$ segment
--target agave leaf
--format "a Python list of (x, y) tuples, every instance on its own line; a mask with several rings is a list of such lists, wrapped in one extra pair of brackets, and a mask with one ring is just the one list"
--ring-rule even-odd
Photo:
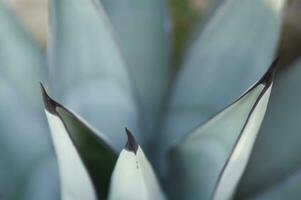
[(301, 125), (299, 120), (301, 116), (301, 110), (299, 105), (301, 101), (301, 93), (299, 87), (301, 84), (301, 61), (298, 62), (281, 73), (277, 74), (271, 99), (267, 112), (266, 118), (264, 120), (249, 163), (239, 188), (238, 198), (246, 198), (252, 195), (257, 194), (289, 176), (299, 169), (301, 164), (301, 159), (299, 154), (301, 143), (301, 137), (300, 133), (301, 129)]
[(240, 98), (208, 121), (203, 125), (198, 127), (184, 138), (185, 139), (175, 146), (172, 152), (171, 161), (172, 172), (178, 176), (173, 176), (172, 181), (175, 187), (172, 191), (177, 191), (180, 193), (175, 193), (175, 198), (184, 199), (231, 199), (245, 168), (259, 129), (265, 113), (272, 86), (272, 80), (275, 62), (261, 80), (250, 89)]
[(37, 45), (34, 41), (32, 37), (26, 32), (20, 24), (16, 17), (2, 0), (0, 0), (0, 22), (1, 26), (0, 31), (0, 67), (1, 65), (0, 73), (2, 77), (6, 79), (10, 84), (14, 85), (15, 89), (22, 95), (22, 101), (28, 103), (28, 106), (40, 110), (42, 104), (39, 93), (38, 81), (45, 80), (45, 64), (44, 59), (40, 50)]
[(122, 88), (129, 89), (130, 85), (125, 65), (122, 59), (117, 45), (112, 34), (110, 25), (101, 5), (94, 0), (52, 0), (50, 3), (50, 44), (49, 55), (52, 63), (51, 70), (52, 79), (58, 81), (54, 89), (61, 94), (65, 94), (66, 90), (73, 89), (79, 82), (96, 79), (103, 79), (108, 78), (120, 84)]
[(41, 158), (39, 164), (33, 166), (30, 171), (27, 171), (28, 177), (23, 185), (24, 188), (20, 189), (22, 192), (18, 194), (18, 199), (23, 200), (59, 200), (60, 198), (59, 177), (57, 176), (58, 172), (57, 163), (54, 154), (53, 155), (46, 157)]
[(222, 7), (225, 1), (226, 0), (210, 0), (208, 3), (208, 4), (205, 9), (201, 9), (203, 13), (200, 13), (199, 15), (197, 23), (196, 21), (193, 28), (192, 26), (191, 34), (190, 34), (186, 45), (189, 47), (193, 45), (193, 41), (194, 43), (198, 38), (202, 32), (204, 28), (206, 28), (207, 23), (205, 22), (210, 22), (210, 20), (214, 15), (219, 8)]
[(300, 170), (297, 171), (297, 172), (290, 176), (285, 178), (285, 179), (274, 185), (270, 188), (267, 188), (262, 194), (258, 194), (250, 197), (246, 199), (259, 200), (274, 200), (293, 199), (299, 199), (301, 195), (300, 186), (301, 188), (301, 177)]
[(50, 34), (50, 47), (49, 51), (51, 67), (50, 66), (51, 80), (57, 97), (73, 110), (82, 116), (91, 124), (106, 134), (114, 146), (121, 149), (124, 141), (123, 135), (118, 132), (127, 125), (134, 130), (138, 130), (138, 113), (126, 67), (114, 38), (110, 25), (102, 7), (97, 0), (50, 0), (50, 17), (51, 21)]
[(56, 151), (59, 163), (62, 182), (62, 199), (85, 199), (90, 200), (100, 198), (104, 198), (107, 194), (110, 176), (117, 158), (117, 155), (113, 149), (109, 146), (104, 137), (100, 138), (101, 133), (96, 134), (94, 130), (87, 125), (84, 121), (67, 109), (50, 98), (43, 87), (42, 88), (43, 97), (45, 104), (45, 111), (50, 127), (54, 144)]
[[(210, 19), (197, 39), (193, 42), (188, 51), (184, 60), (183, 66), (180, 72), (174, 87), (170, 103), (162, 133), (162, 148), (170, 145), (202, 121), (203, 122), (226, 105), (233, 101), (265, 72), (271, 61), (276, 48), (278, 39), (282, 12), (285, 0), (226, 0), (217, 10), (214, 16)], [(164, 152), (164, 149), (157, 152)]]
[(145, 156), (140, 146), (136, 142), (133, 136), (127, 128), (126, 130), (128, 137), (128, 141), (125, 148), (121, 152), (118, 159), (112, 175), (110, 189), (109, 200), (125, 200), (129, 199), (134, 200), (153, 200), (151, 199), (161, 200), (166, 199), (160, 187), (159, 183), (151, 166), (149, 162)]
[(0, 0), (0, 79), (0, 98), (1, 100), (0, 109), (0, 199), (9, 200), (26, 199), (27, 194), (31, 194), (31, 200), (38, 200), (42, 198), (36, 198), (41, 191), (44, 191), (44, 195), (56, 200), (54, 191), (58, 189), (56, 180), (58, 177), (54, 168), (51, 172), (47, 166), (44, 170), (49, 176), (44, 176), (48, 183), (52, 182), (52, 185), (40, 185), (40, 188), (29, 188), (27, 184), (37, 184), (33, 170), (41, 166), (45, 166), (46, 162), (52, 155), (52, 151), (48, 138), (46, 125), (41, 117), (41, 101), (37, 82), (45, 79), (44, 59), (40, 50), (33, 39), (23, 28), (15, 16), (4, 1)]
[(121, 1), (117, 0), (101, 0), (116, 31), (119, 40), (127, 63), (143, 104), (147, 120), (149, 126), (154, 127), (153, 126), (162, 106), (162, 101), (166, 93), (167, 87), (169, 82), (170, 70), (169, 63), (170, 65), (171, 41), (171, 24), (167, 9), (166, 0), (144, 0), (140, 1), (126, 0)]
[[(53, 155), (48, 138), (46, 125), (40, 115), (31, 109), (27, 102), (22, 101), (23, 96), (10, 84), (5, 80), (0, 77), (0, 97), (1, 101), (0, 108), (0, 128), (1, 132), (0, 137), (0, 189), (1, 199), (24, 199), (25, 194), (29, 193), (27, 185), (29, 181), (33, 184), (35, 184), (32, 175), (32, 171), (39, 166), (44, 165), (45, 161)], [(45, 170), (49, 176), (48, 182), (55, 181), (58, 177), (55, 170), (49, 171)], [(37, 190), (30, 189), (33, 198), (40, 190), (44, 190), (46, 185), (43, 185)], [(46, 191), (51, 191), (57, 189), (57, 185), (53, 184), (53, 188), (49, 187)], [(45, 193), (43, 194), (52, 197), (56, 194)], [(40, 200), (39, 199), (31, 198), (31, 200)]]

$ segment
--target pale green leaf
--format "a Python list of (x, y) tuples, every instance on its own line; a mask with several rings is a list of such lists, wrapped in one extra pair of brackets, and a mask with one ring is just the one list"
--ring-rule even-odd
[(301, 113), (300, 105), (301, 99), (301, 94), (300, 90), (301, 82), (301, 60), (294, 65), (279, 73), (276, 77), (273, 91), (271, 96), (271, 100), (268, 108), (266, 117), (264, 121), (254, 148), (251, 158), (239, 189), (238, 198), (247, 197), (251, 195), (257, 194), (282, 180), (293, 173), (300, 168), (301, 162), (300, 152), (301, 142), (301, 125), (300, 121)]
[(118, 40), (120, 44), (133, 79), (138, 90), (140, 98), (144, 107), (144, 114), (146, 114), (147, 120), (147, 125), (153, 128), (156, 119), (160, 113), (162, 106), (162, 101), (165, 96), (169, 81), (170, 72), (171, 36), (171, 24), (166, 3), (166, 0), (101, 0), (116, 31)]
[(215, 13), (206, 25), (196, 40), (192, 42), (184, 60), (183, 66), (175, 83), (162, 133), (162, 149), (157, 152), (163, 152), (165, 148), (176, 141), (190, 130), (220, 110), (226, 105), (233, 101), (265, 72), (272, 59), (277, 46), (281, 21), (281, 16), (285, 0), (228, 0), (219, 6)]
[(128, 136), (128, 142), (125, 148), (121, 152), (118, 159), (112, 175), (109, 196), (109, 200), (164, 200), (165, 198), (164, 194), (160, 187), (159, 183), (151, 166), (140, 146), (136, 142), (134, 138), (130, 132), (126, 129)]
[(45, 104), (45, 111), (49, 124), (53, 141), (58, 159), (60, 170), (62, 190), (62, 199), (67, 200), (83, 200), (81, 199), (92, 200), (99, 198), (104, 198), (107, 194), (110, 176), (117, 158), (117, 154), (115, 152), (108, 144), (104, 136), (101, 138), (102, 133), (97, 133), (81, 119), (70, 111), (53, 100), (47, 95), (43, 87), (42, 88), (43, 96)]
[(138, 111), (125, 64), (121, 56), (110, 25), (102, 7), (97, 0), (50, 0), (50, 47), (49, 49), (51, 82), (54, 87), (54, 91), (57, 97), (99, 130), (105, 133), (114, 147), (121, 149), (124, 139), (123, 135), (119, 133), (126, 125), (137, 132), (139, 126), (138, 121)]
[(265, 113), (271, 90), (274, 64), (263, 78), (236, 101), (205, 123), (197, 128), (185, 137), (183, 141), (176, 145), (172, 151), (171, 158), (171, 183), (174, 187), (172, 189), (175, 199), (211, 199), (218, 200), (231, 199), (234, 193), (245, 168), (252, 150), (257, 134)]

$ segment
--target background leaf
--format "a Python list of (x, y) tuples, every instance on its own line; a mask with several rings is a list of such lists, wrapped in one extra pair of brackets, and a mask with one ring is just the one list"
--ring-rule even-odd
[[(1, 131), (0, 160), (1, 158), (0, 167), (0, 190), (1, 198), (8, 199), (23, 199), (23, 195), (29, 191), (26, 190), (28, 181), (31, 179), (32, 170), (37, 168), (41, 165), (44, 165), (45, 161), (53, 156), (53, 153), (48, 138), (46, 125), (37, 113), (28, 108), (27, 103), (20, 101), (22, 97), (19, 93), (15, 92), (5, 81), (0, 78), (0, 98), (3, 103), (0, 104), (0, 123)], [(56, 181), (58, 177), (56, 170), (49, 171), (45, 170), (49, 174), (48, 181)], [(41, 190), (46, 189), (42, 185), (40, 189), (35, 191), (31, 190), (32, 196), (33, 196)], [(57, 185), (51, 185), (55, 188), (48, 188), (48, 191), (56, 190)], [(35, 183), (31, 181), (33, 185)]]
[[(12, 85), (23, 97), (23, 102), (25, 102), (34, 109), (38, 109), (42, 108), (41, 99), (40, 100), (38, 81), (45, 81), (45, 61), (42, 53), (33, 39), (22, 27), (16, 17), (4, 3), (3, 0), (0, 0), (0, 22), (1, 26), (0, 31), (0, 65), (1, 67), (0, 72), (2, 77)], [(24, 77), (26, 74), (26, 80)]]
[[(163, 100), (166, 94), (170, 76), (171, 32), (171, 23), (167, 7), (165, 0), (125, 0), (121, 1), (117, 0), (101, 0), (115, 29), (120, 42), (122, 51), (125, 57), (126, 62), (128, 65), (143, 106), (146, 117), (148, 127), (155, 134), (154, 125), (161, 111)], [(148, 137), (155, 135), (151, 133)]]
[(18, 199), (23, 200), (59, 200), (60, 198), (59, 177), (57, 176), (58, 172), (57, 163), (55, 156), (50, 156), (52, 157), (46, 156), (48, 157), (42, 158), (42, 162), (35, 166), (31, 168), (31, 170), (27, 172), (28, 176), (26, 182), (22, 182), (23, 186), (18, 195)]
[[(36, 200), (40, 199), (41, 190), (48, 197), (53, 200), (58, 199), (58, 176), (52, 149), (50, 145), (47, 128), (41, 111), (42, 106), (38, 86), (38, 82), (45, 79), (45, 64), (44, 59), (40, 50), (33, 39), (23, 29), (14, 15), (2, 0), (0, 0), (0, 75), (0, 97), (1, 101), (0, 108), (0, 195), (1, 199), (11, 200), (24, 199)], [(50, 184), (39, 185), (39, 188), (35, 187), (41, 179)], [(45, 175), (38, 174), (43, 171)]]
[(121, 149), (123, 144), (124, 138), (120, 131), (126, 126), (138, 132), (139, 127), (138, 120), (138, 112), (127, 70), (113, 35), (110, 25), (102, 7), (98, 1), (94, 0), (52, 0), (50, 4), (51, 34), (50, 32), (50, 47), (49, 52), (51, 65), (50, 69), (52, 82), (57, 97), (68, 106), (85, 118), (91, 124), (108, 135), (106, 135), (116, 148)]
[(300, 171), (297, 172), (290, 176), (285, 178), (285, 179), (278, 183), (257, 196), (251, 198), (249, 199), (264, 200), (273, 200), (292, 199), (298, 199), (301, 195), (300, 189), (301, 183)]

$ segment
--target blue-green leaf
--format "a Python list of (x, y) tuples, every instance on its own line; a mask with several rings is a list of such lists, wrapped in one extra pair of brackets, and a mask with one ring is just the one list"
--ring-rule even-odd
[[(46, 189), (42, 186), (39, 188), (27, 186), (30, 184), (38, 184), (36, 179), (38, 171), (43, 171), (49, 175), (44, 177), (50, 184), (47, 190), (50, 198), (55, 199), (58, 193), (52, 192), (58, 188), (57, 175), (54, 160), (46, 161), (53, 156), (53, 153), (50, 144), (46, 125), (41, 114), (42, 108), (38, 82), (45, 79), (45, 63), (41, 52), (37, 45), (28, 33), (22, 27), (14, 15), (7, 6), (4, 1), (0, 0), (0, 100), (1, 98), (0, 110), (0, 199), (14, 200), (23, 199), (37, 200), (41, 190)], [(55, 166), (50, 170), (49, 165)], [(36, 172), (32, 172), (35, 168)], [(26, 198), (31, 194), (30, 198)]]
[(300, 186), (301, 188), (301, 177), (300, 170), (299, 170), (295, 173), (276, 184), (266, 189), (265, 190), (262, 194), (255, 194), (251, 195), (251, 197), (246, 199), (255, 200), (282, 200), (286, 199), (290, 200), (299, 199), (301, 195)]
[(144, 108), (144, 112), (147, 119), (147, 125), (152, 128), (159, 113), (162, 107), (162, 101), (165, 96), (169, 81), (170, 71), (171, 35), (171, 24), (165, 0), (101, 0), (115, 29), (123, 51), (124, 55), (137, 89)]
[(46, 114), (49, 124), (53, 141), (58, 159), (60, 169), (62, 192), (62, 199), (67, 200), (71, 199), (76, 200), (80, 200), (84, 199), (89, 200), (95, 200), (99, 198), (105, 198), (108, 191), (110, 177), (117, 159), (117, 155), (110, 145), (106, 141), (105, 137), (100, 133), (98, 133), (81, 119), (73, 113), (50, 98), (42, 85), (42, 91), (45, 107)]
[(97, 0), (50, 0), (50, 17), (51, 21), (50, 34), (50, 46), (49, 51), (51, 67), (50, 66), (51, 80), (57, 97), (68, 106), (83, 117), (94, 126), (106, 134), (115, 147), (121, 149), (125, 138), (118, 132), (126, 126), (138, 132), (138, 113), (136, 104), (125, 64), (121, 56), (110, 25), (102, 7)]
[(94, 130), (81, 119), (73, 113), (50, 98), (42, 85), (43, 100), (44, 98), (46, 116), (48, 120), (55, 148), (59, 163), (62, 186), (62, 199), (84, 199), (91, 200), (99, 198), (105, 198), (107, 194), (111, 174), (117, 158), (117, 155), (110, 145), (106, 141), (105, 137), (100, 133), (98, 133)]
[(55, 156), (51, 155), (46, 157), (41, 158), (39, 164), (34, 165), (30, 170), (26, 172), (26, 181), (22, 182), (23, 186), (20, 190), (21, 191), (18, 195), (18, 199), (23, 200), (59, 200), (60, 196), (59, 177), (57, 176), (58, 172), (57, 164)]
[[(217, 10), (215, 14), (206, 25), (204, 29), (190, 47), (184, 60), (183, 67), (180, 72), (174, 87), (172, 96), (162, 133), (162, 148), (165, 148), (174, 142), (200, 123), (204, 121), (235, 99), (263, 74), (272, 59), (277, 46), (281, 21), (281, 14), (286, 0), (226, 0)], [(165, 152), (161, 150), (158, 152)]]
[(147, 159), (142, 149), (136, 142), (133, 136), (130, 131), (126, 129), (128, 136), (128, 141), (125, 148), (121, 152), (118, 159), (112, 175), (109, 196), (108, 200), (164, 200), (165, 196), (161, 188), (154, 172), (151, 165)]
[(212, 199), (217, 200), (232, 199), (237, 186), (246, 166), (254, 144), (257, 134), (265, 113), (271, 90), (274, 65), (260, 81), (235, 102), (205, 123), (204, 125), (200, 126), (189, 134), (178, 144), (174, 148), (171, 155), (171, 183), (175, 187), (171, 189), (175, 199)]
[(23, 29), (16, 17), (4, 3), (3, 0), (0, 0), (0, 25), (1, 23), (0, 32), (0, 72), (1, 76), (7, 80), (23, 97), (22, 101), (28, 103), (28, 105), (36, 109), (42, 108), (42, 105), (39, 93), (39, 87), (38, 82), (42, 80), (45, 81), (45, 62), (41, 52), (37, 45), (34, 41), (32, 37)]
[(296, 64), (288, 68), (277, 75), (275, 80), (274, 89), (271, 96), (271, 100), (267, 112), (267, 114), (260, 131), (249, 163), (239, 188), (238, 197), (242, 198), (257, 194), (289, 176), (299, 169), (301, 164), (300, 150), (301, 142), (301, 126), (300, 122), (301, 114), (300, 104), (301, 100), (301, 94), (299, 86), (301, 86), (301, 61), (298, 61)]
[[(30, 108), (27, 103), (22, 101), (23, 96), (16, 92), (13, 87), (0, 77), (0, 97), (1, 101), (0, 108), (0, 128), (1, 132), (0, 137), (0, 153), (0, 195), (5, 199), (21, 198), (24, 193), (26, 193), (25, 184), (30, 177), (30, 173), (31, 169), (39, 165), (43, 162), (42, 158), (46, 158), (53, 155), (51, 149), (48, 135), (46, 125), (38, 112), (34, 112)], [(50, 178), (56, 178), (58, 174), (49, 172), (53, 176)]]

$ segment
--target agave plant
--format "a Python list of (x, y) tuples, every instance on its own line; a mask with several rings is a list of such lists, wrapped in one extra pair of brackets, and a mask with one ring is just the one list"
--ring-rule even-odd
[[(278, 70), (274, 78), (277, 61), (273, 62), (281, 29), (281, 21), (285, 0), (216, 0), (204, 20), (194, 31), (188, 43), (179, 72), (173, 80), (171, 70), (173, 50), (172, 27), (167, 2), (160, 0), (50, 0), (50, 23), (47, 56), (40, 50), (31, 37), (22, 27), (5, 3), (0, 0), (0, 97), (1, 101), (0, 108), (0, 199), (50, 200), (139, 199), (297, 199), (301, 198), (301, 178), (299, 174), (301, 158), (298, 154), (301, 143), (300, 109), (301, 93), (298, 88), (301, 84), (301, 61), (283, 70)], [(39, 86), (39, 80), (46, 86), (41, 85), (47, 121), (44, 117)], [(51, 140), (54, 144), (55, 154), (52, 149)], [(48, 134), (47, 119), (50, 129)]]

